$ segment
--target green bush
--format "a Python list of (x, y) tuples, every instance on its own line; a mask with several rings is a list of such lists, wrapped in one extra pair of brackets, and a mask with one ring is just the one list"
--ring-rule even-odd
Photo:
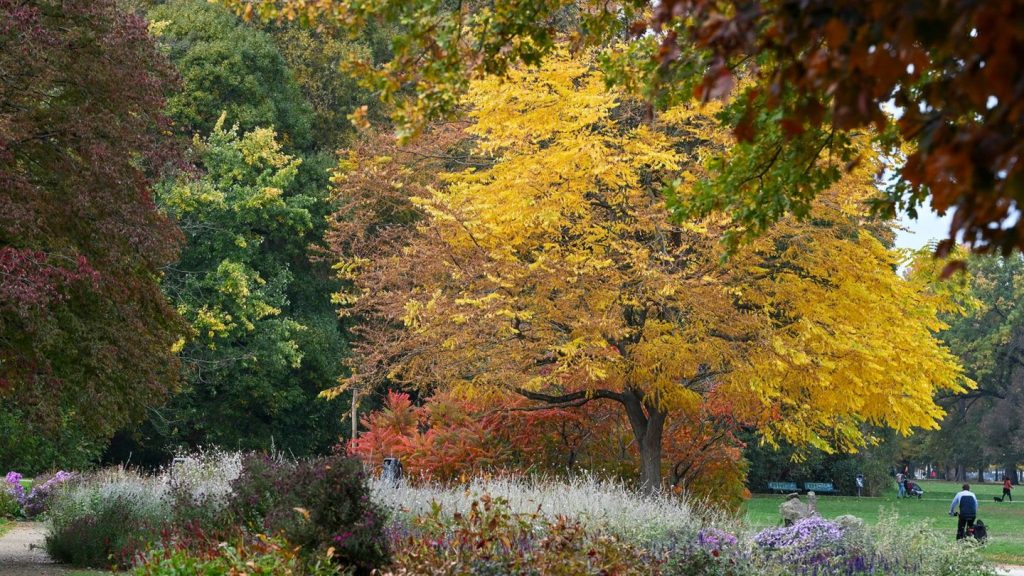
[(53, 526), (45, 542), (46, 550), (55, 560), (81, 567), (128, 567), (137, 554), (158, 538), (164, 519), (159, 516), (147, 514), (137, 501), (123, 495), (95, 502), (93, 510), (79, 515), (52, 517)]
[(161, 530), (166, 526), (171, 514), (170, 506), (165, 498), (165, 487), (158, 479), (139, 476), (123, 470), (113, 469), (73, 480), (52, 499), (49, 511), (50, 524), (45, 543), (46, 550), (55, 560), (81, 567), (128, 567), (137, 554), (159, 539)]
[(12, 518), (21, 514), (21, 507), (17, 497), (12, 491), (7, 490), (5, 486), (0, 485), (0, 518)]
[(253, 532), (264, 532), (282, 536), (290, 543), (301, 547), (305, 556), (312, 558), (322, 557), (331, 549), (333, 561), (343, 566), (352, 566), (357, 574), (369, 574), (372, 570), (388, 563), (391, 554), (383, 531), (385, 512), (371, 501), (366, 476), (359, 461), (342, 455), (328, 457), (293, 462), (264, 456), (251, 456), (245, 459), (240, 477), (234, 482), (231, 509), (238, 521)]

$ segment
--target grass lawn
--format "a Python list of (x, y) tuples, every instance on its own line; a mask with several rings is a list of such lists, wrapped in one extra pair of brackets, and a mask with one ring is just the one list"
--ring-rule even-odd
[[(955, 537), (956, 521), (947, 515), (953, 497), (960, 489), (960, 483), (940, 481), (917, 481), (926, 492), (921, 499), (896, 499), (895, 481), (891, 492), (882, 497), (864, 498), (845, 496), (821, 496), (818, 500), (818, 509), (823, 517), (830, 518), (845, 514), (851, 514), (874, 524), (883, 515), (897, 514), (908, 523), (915, 523), (928, 519), (936, 529), (948, 532), (951, 540)], [(983, 555), (990, 561), (1007, 564), (1024, 565), (1024, 501), (997, 503), (991, 497), (1001, 495), (1001, 484), (972, 484), (972, 490), (979, 497), (979, 517), (988, 526), (989, 542)], [(780, 524), (778, 506), (785, 496), (755, 495), (746, 505), (746, 517), (753, 526), (772, 526)], [(1015, 500), (1024, 500), (1024, 488), (1014, 487)]]

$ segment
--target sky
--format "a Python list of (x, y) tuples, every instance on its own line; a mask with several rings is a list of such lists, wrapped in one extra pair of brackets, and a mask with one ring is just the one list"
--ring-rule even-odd
[(898, 232), (895, 243), (896, 247), (902, 248), (919, 249), (931, 241), (947, 238), (951, 216), (951, 212), (944, 217), (940, 217), (925, 206), (919, 209), (918, 219), (912, 220), (904, 214), (899, 217), (900, 226), (905, 229)]

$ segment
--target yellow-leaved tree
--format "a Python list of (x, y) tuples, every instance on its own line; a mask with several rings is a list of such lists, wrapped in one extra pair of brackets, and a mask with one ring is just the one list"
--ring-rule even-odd
[(937, 389), (957, 390), (966, 385), (957, 362), (932, 335), (943, 326), (935, 314), (948, 304), (924, 285), (898, 276), (899, 256), (880, 241), (892, 230), (867, 218), (864, 202), (876, 193), (873, 178), (878, 166), (866, 146), (859, 166), (815, 202), (813, 216), (802, 223), (790, 218), (726, 259), (721, 242), (722, 227), (715, 219), (675, 225), (668, 221), (662, 189), (666, 180), (695, 181), (706, 153), (727, 153), (727, 136), (717, 131), (709, 109), (682, 107), (649, 122), (643, 107), (611, 89), (589, 61), (562, 55), (537, 68), (475, 83), (468, 98), (473, 154), (470, 169), (453, 160), (439, 184), (421, 188), (411, 200), (422, 216), (400, 250), (359, 260), (351, 293), (339, 300), (382, 329), (367, 331), (357, 349), (350, 384), (391, 380), (427, 389), (452, 388), (481, 395), (498, 388), (523, 395), (545, 408), (578, 406), (590, 401), (617, 402), (627, 416), (640, 453), (642, 485), (649, 491), (660, 487), (663, 437), (667, 419), (715, 394), (746, 421), (756, 423), (769, 443), (779, 439), (825, 449), (855, 449), (866, 442), (863, 423), (892, 427), (906, 434), (914, 427), (933, 428), (942, 411), (932, 400)]

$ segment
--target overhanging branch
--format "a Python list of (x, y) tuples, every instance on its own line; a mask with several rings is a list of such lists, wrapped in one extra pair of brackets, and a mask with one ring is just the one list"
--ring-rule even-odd
[(592, 390), (594, 391), (583, 390), (561, 395), (554, 395), (531, 391), (521, 388), (513, 388), (514, 392), (528, 399), (549, 404), (564, 404), (583, 401), (580, 405), (594, 399), (608, 399), (623, 402), (622, 394), (607, 390)]

